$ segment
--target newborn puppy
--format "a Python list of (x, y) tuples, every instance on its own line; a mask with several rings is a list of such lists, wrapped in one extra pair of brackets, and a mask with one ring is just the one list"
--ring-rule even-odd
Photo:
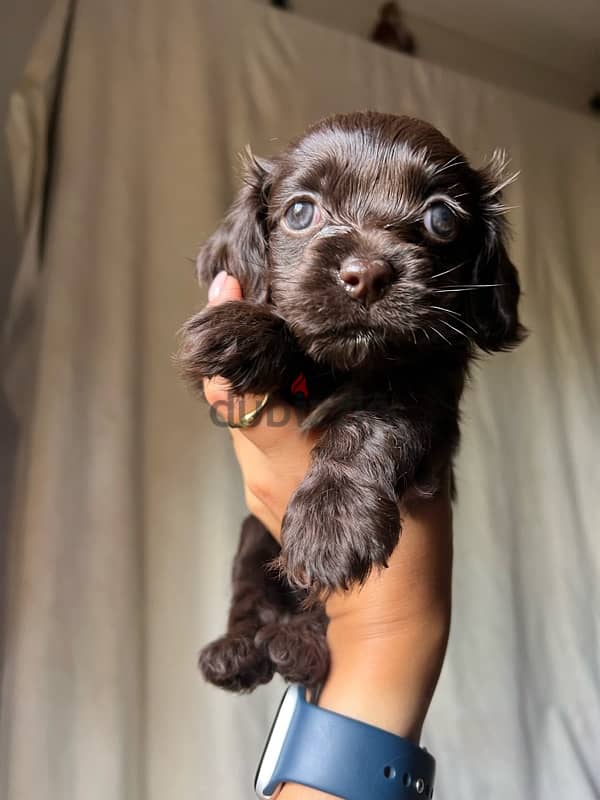
[[(448, 476), (459, 439), (459, 403), (469, 363), (478, 351), (509, 350), (525, 335), (518, 318), (519, 281), (507, 252), (502, 188), (512, 179), (504, 177), (505, 160), (497, 154), (488, 166), (478, 171), (436, 128), (416, 119), (368, 112), (333, 116), (317, 123), (272, 161), (248, 156), (244, 185), (220, 228), (203, 246), (197, 261), (199, 278), (208, 283), (223, 269), (241, 281), (244, 299), (207, 309), (186, 323), (180, 357), (186, 377), (199, 388), (204, 377), (225, 376), (237, 393), (284, 392), (300, 373), (307, 379), (309, 407), (303, 427), (319, 432), (309, 470), (290, 501), (283, 521), (280, 553), (265, 544), (267, 534), (257, 520), (249, 521), (255, 545), (245, 549), (242, 541), (236, 564), (245, 559), (245, 569), (234, 574), (234, 598), (228, 636), (203, 654), (203, 669), (208, 678), (230, 688), (249, 689), (278, 670), (291, 679), (323, 678), (327, 663), (322, 606), (306, 612), (307, 602), (365, 580), (373, 568), (386, 566), (401, 531), (400, 506), (414, 496), (434, 496)], [(305, 608), (294, 642), (285, 643), (286, 627)], [(251, 595), (253, 613), (235, 613)], [(279, 575), (271, 574), (264, 564), (277, 560)]]

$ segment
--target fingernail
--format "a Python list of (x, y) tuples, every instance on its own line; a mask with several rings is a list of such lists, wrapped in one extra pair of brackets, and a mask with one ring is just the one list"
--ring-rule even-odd
[(211, 302), (217, 299), (223, 288), (226, 280), (228, 276), (228, 274), (225, 270), (221, 270), (216, 276), (210, 286), (208, 292), (208, 298)]

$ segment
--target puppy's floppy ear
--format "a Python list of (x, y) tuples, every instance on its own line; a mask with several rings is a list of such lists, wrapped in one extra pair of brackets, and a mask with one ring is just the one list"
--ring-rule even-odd
[(244, 298), (264, 303), (268, 292), (266, 269), (267, 265), (268, 235), (266, 224), (268, 194), (270, 187), (273, 164), (269, 161), (255, 157), (248, 148), (242, 158), (244, 170), (243, 184), (219, 228), (203, 245), (197, 257), (197, 274), (199, 281), (209, 284), (220, 271), (225, 270), (241, 283)]
[(518, 315), (518, 303), (521, 292), (517, 270), (509, 258), (506, 245), (507, 233), (507, 223), (504, 217), (507, 209), (502, 200), (502, 190), (518, 177), (518, 172), (507, 177), (506, 172), (508, 161), (506, 153), (496, 150), (488, 164), (477, 172), (481, 192), (480, 199), (484, 229), (482, 249), (475, 259), (472, 280), (473, 286), (491, 284), (488, 288), (472, 289), (467, 294), (467, 316), (477, 333), (475, 337), (476, 345), (488, 352), (512, 349), (525, 338), (527, 331), (520, 323)]

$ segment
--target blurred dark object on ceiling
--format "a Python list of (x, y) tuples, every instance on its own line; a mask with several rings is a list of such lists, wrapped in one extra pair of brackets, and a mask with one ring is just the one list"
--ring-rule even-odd
[(277, 8), (289, 10), (290, 8), (289, 0), (271, 0), (271, 4), (275, 7)]
[(600, 114), (600, 91), (598, 91), (590, 98), (589, 103), (589, 108), (593, 113)]
[(406, 27), (402, 18), (402, 12), (397, 2), (386, 2), (379, 8), (379, 18), (371, 34), (371, 40), (386, 47), (408, 54), (415, 54), (416, 48), (414, 37)]

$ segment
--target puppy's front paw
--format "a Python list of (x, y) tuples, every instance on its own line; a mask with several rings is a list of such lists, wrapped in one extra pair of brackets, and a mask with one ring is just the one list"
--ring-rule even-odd
[(184, 377), (196, 388), (201, 388), (203, 379), (220, 375), (228, 380), (236, 394), (255, 393), (265, 393), (280, 385), (283, 377), (290, 366), (291, 336), (284, 322), (268, 308), (243, 301), (231, 301), (205, 310), (188, 321), (182, 331), (182, 343), (178, 358)]
[(282, 525), (282, 548), (278, 563), (291, 583), (308, 590), (311, 598), (324, 597), (338, 589), (348, 589), (352, 584), (364, 582), (374, 567), (385, 566), (398, 540), (400, 529), (399, 507), (396, 497), (386, 496), (371, 486), (356, 486), (342, 476), (322, 476), (315, 474), (308, 476), (290, 500)]
[(235, 692), (250, 692), (259, 685), (270, 681), (274, 673), (274, 667), (264, 647), (257, 647), (254, 641), (254, 633), (236, 635), (226, 635), (216, 640), (204, 648), (199, 655), (199, 667), (205, 679), (214, 685)]

